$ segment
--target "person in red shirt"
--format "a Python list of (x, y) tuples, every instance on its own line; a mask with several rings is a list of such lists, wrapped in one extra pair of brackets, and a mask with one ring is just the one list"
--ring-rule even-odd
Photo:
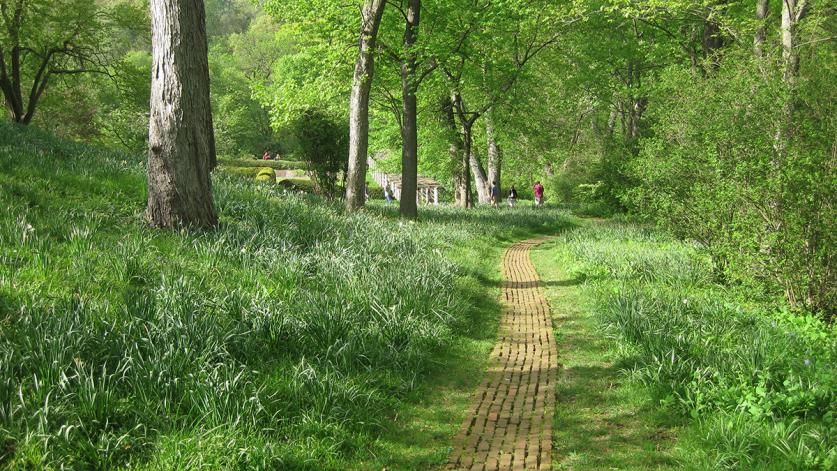
[(262, 160), (270, 160), (270, 154), (268, 150), (265, 150), (265, 151), (262, 157)]
[(533, 187), (534, 194), (535, 198), (535, 205), (540, 207), (543, 203), (544, 187), (538, 180)]

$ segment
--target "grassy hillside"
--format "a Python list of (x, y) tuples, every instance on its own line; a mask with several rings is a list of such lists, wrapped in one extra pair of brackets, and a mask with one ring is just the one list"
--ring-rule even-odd
[(144, 221), (145, 181), (142, 158), (60, 141), (36, 131), (0, 124), (0, 416), (0, 466), (15, 469), (98, 469), (126, 465), (142, 469), (213, 469), (338, 468), (374, 455), (378, 434), (429, 372), (445, 369), (444, 351), (493, 334), (491, 316), (473, 300), (490, 295), (502, 241), (566, 227), (567, 219), (560, 211), (519, 211), (512, 215), (490, 210), (465, 213), (442, 209), (425, 212), (422, 223), (403, 223), (394, 218), (394, 207), (349, 216), (317, 199), (284, 193), (279, 185), (262, 185), (219, 175), (214, 189), (222, 227), (213, 232), (163, 232), (149, 229)]

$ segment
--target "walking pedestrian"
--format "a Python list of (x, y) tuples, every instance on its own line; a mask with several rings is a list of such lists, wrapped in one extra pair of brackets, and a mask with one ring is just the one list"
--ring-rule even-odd
[(543, 202), (544, 188), (540, 181), (536, 181), (535, 185), (533, 187), (534, 194), (535, 200), (535, 206), (542, 206)]
[(517, 192), (514, 185), (512, 185), (510, 190), (509, 190), (507, 199), (510, 208), (513, 208), (515, 205), (517, 197)]

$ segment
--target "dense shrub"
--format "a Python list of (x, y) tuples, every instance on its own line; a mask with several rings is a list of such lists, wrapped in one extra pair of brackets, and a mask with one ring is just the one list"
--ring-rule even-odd
[(275, 183), (276, 179), (276, 174), (273, 168), (267, 167), (259, 169), (255, 177), (256, 181)]
[(316, 110), (308, 110), (297, 118), (291, 125), (291, 129), (297, 140), (300, 159), (307, 163), (308, 174), (314, 184), (314, 189), (317, 194), (330, 198), (339, 197), (342, 191), (338, 186), (338, 179), (341, 175), (345, 179), (348, 163), (348, 127), (342, 122)]
[[(800, 80), (799, 89), (789, 89), (781, 79), (780, 71), (763, 70), (765, 66), (743, 60), (726, 62), (708, 79), (692, 78), (687, 71), (671, 70), (661, 79), (658, 104), (650, 110), (656, 136), (643, 140), (640, 157), (632, 162), (631, 171), (640, 184), (628, 192), (628, 199), (641, 214), (648, 215), (680, 237), (699, 242), (714, 258), (719, 280), (748, 286), (767, 295), (783, 293), (790, 304), (829, 316), (837, 312), (837, 273), (834, 269), (833, 250), (837, 245), (834, 200), (834, 131), (837, 127), (836, 88), (823, 85), (829, 79), (834, 84), (833, 66), (822, 69), (832, 72), (830, 78), (817, 73)], [(783, 117), (790, 107), (795, 110), (791, 118)]]

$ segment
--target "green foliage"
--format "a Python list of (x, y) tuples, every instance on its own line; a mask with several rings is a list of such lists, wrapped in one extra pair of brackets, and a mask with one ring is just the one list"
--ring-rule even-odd
[[(654, 113), (657, 137), (643, 141), (641, 156), (632, 163), (631, 171), (640, 184), (628, 192), (628, 198), (639, 211), (650, 216), (679, 236), (700, 242), (715, 259), (720, 279), (743, 284), (767, 293), (785, 292), (791, 304), (826, 314), (834, 312), (837, 295), (832, 261), (836, 230), (833, 204), (834, 174), (831, 155), (822, 151), (834, 142), (825, 129), (835, 129), (833, 90), (815, 89), (807, 82), (800, 88), (805, 100), (797, 102), (792, 127), (783, 131), (782, 114), (792, 99), (778, 74), (761, 73), (758, 64), (744, 65), (739, 62), (723, 66), (708, 80), (692, 80), (684, 72), (670, 71), (661, 85), (664, 89)], [(777, 142), (791, 132), (793, 137), (782, 150)], [(825, 93), (819, 100), (816, 93)]]
[(630, 379), (646, 385), (664, 409), (697, 422), (699, 450), (686, 451), (700, 456), (683, 458), (699, 467), (762, 469), (833, 469), (837, 462), (837, 328), (810, 317), (800, 317), (753, 300), (745, 294), (712, 283), (708, 274), (711, 261), (689, 246), (649, 231), (620, 224), (598, 224), (566, 235), (570, 272), (589, 283), (603, 327), (621, 341)]
[(329, 198), (339, 197), (341, 190), (338, 186), (338, 177), (346, 174), (348, 163), (348, 126), (317, 110), (308, 110), (293, 122), (291, 126), (291, 132), (296, 136), (298, 147), (298, 155), (307, 165), (308, 174), (311, 178), (316, 193)]

